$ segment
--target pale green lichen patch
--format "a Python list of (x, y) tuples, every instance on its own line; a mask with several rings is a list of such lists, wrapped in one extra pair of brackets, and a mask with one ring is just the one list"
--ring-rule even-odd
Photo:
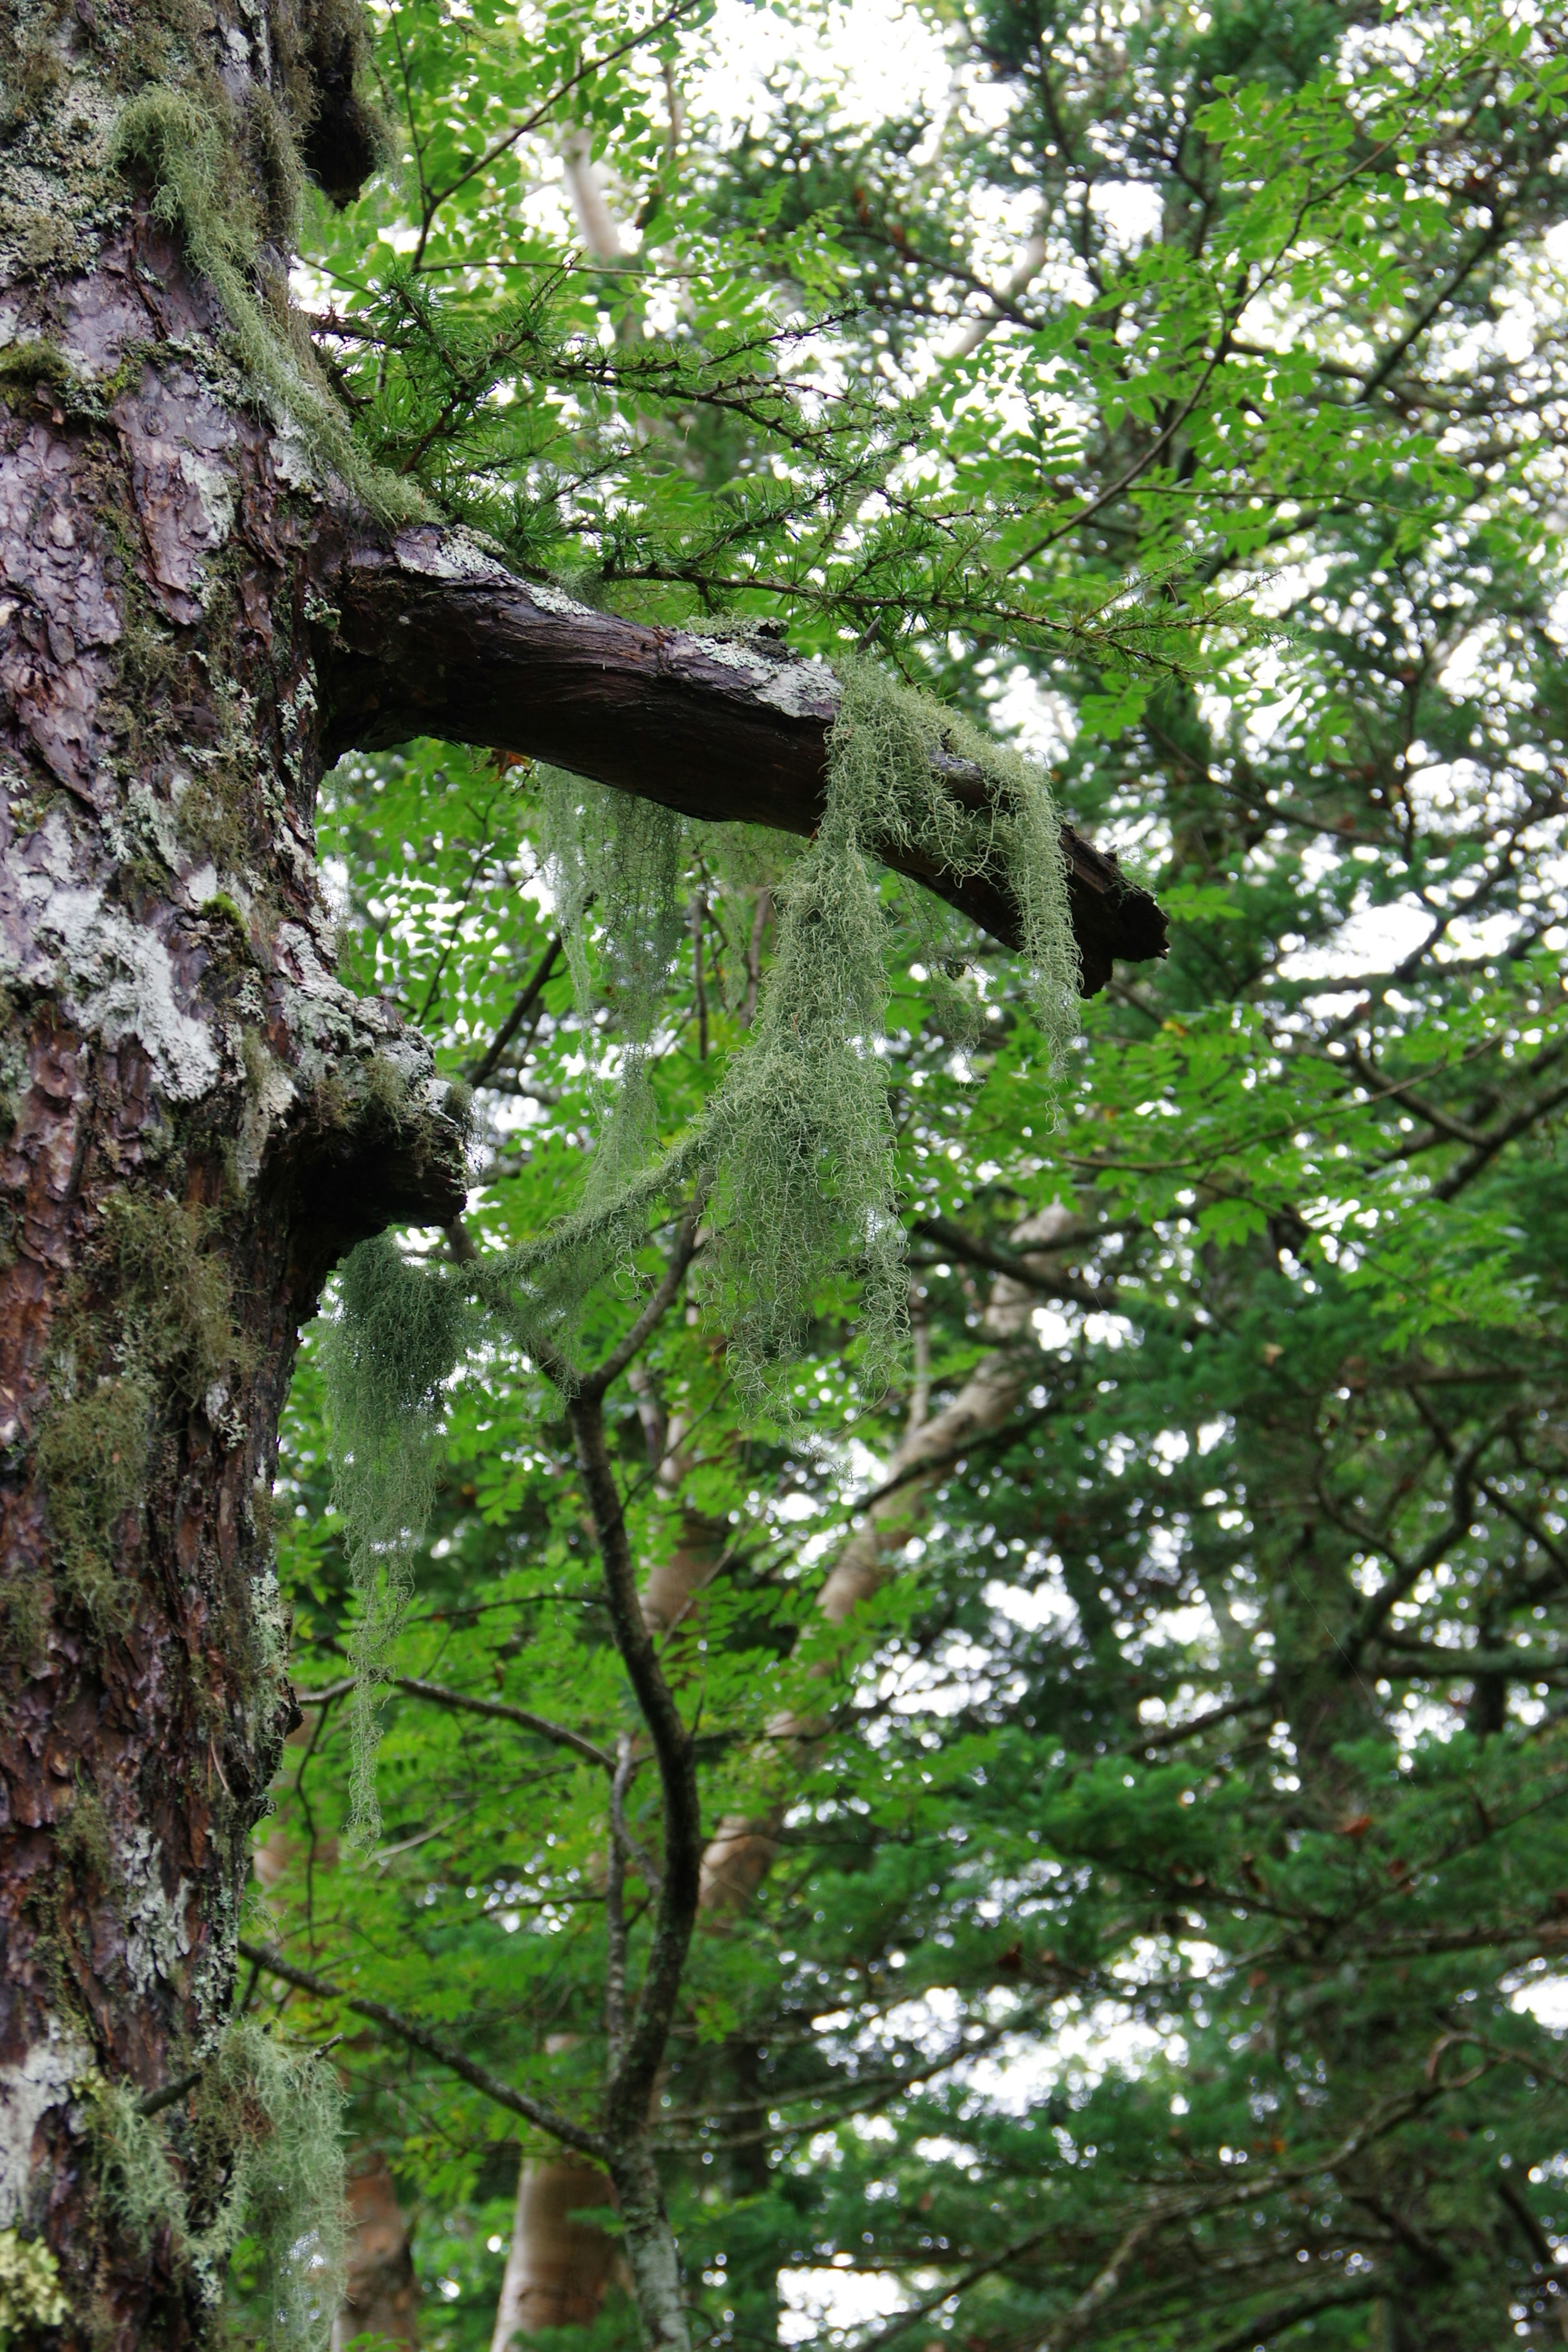
[(39, 2242), (22, 2239), (14, 2230), (0, 2231), (0, 2347), (4, 2347), (13, 2332), (60, 2326), (68, 2317), (68, 2305), (60, 2285), (58, 2262), (50, 2250)]
[[(153, 2118), (128, 2086), (98, 2084), (84, 2111), (105, 2204), (120, 2228), (144, 2248), (166, 2229), (209, 2308), (220, 2301), (229, 2257), (243, 2236), (261, 2242), (266, 2256), (272, 2345), (320, 2348), (328, 2339), (341, 2293), (345, 2235), (340, 2094), (332, 2070), (310, 2053), (291, 2050), (249, 2020), (225, 2028), (202, 2066), (189, 2097)], [(219, 2195), (205, 2212), (194, 2208), (186, 2179), (223, 2183)]]
[(74, 12), (42, 0), (15, 0), (0, 16), (0, 278), (12, 284), (29, 275), (55, 274), (85, 266), (125, 205), (123, 185), (107, 167), (106, 137), (117, 100), (100, 63), (72, 38), (79, 22)]
[[(213, 1213), (166, 1196), (110, 1194), (86, 1275), (110, 1274), (116, 1307), (110, 1331), (98, 1331), (81, 1304), (82, 1284), (67, 1310), (56, 1366), (57, 1394), (38, 1434), (37, 1457), (55, 1536), (59, 1580), (101, 1627), (122, 1622), (128, 1592), (114, 1565), (118, 1537), (144, 1496), (159, 1409), (172, 1401), (189, 1408), (219, 1392), (245, 1349), (233, 1324), (227, 1272), (216, 1249)], [(116, 1369), (100, 1370), (89, 1387), (80, 1367), (89, 1349), (110, 1357)]]
[(53, 341), (37, 338), (22, 340), (0, 351), (0, 396), (6, 396), (16, 388), (45, 385), (59, 388), (72, 383), (75, 374), (66, 356)]
[(104, 1204), (102, 1247), (116, 1267), (122, 1330), (121, 1351), (148, 1377), (187, 1403), (199, 1402), (231, 1370), (242, 1348), (232, 1321), (229, 1279), (223, 1261), (212, 1247), (216, 1223), (210, 1211), (167, 1197), (114, 1194)]

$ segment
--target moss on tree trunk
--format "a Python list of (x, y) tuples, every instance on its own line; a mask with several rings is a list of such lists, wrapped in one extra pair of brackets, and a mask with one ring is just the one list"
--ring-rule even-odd
[[(228, 2018), (247, 1843), (294, 1712), (268, 1529), (277, 1426), (299, 1329), (335, 1255), (391, 1216), (448, 1216), (461, 1201), (461, 1139), (422, 1043), (338, 985), (311, 836), (320, 759), (310, 568), (322, 499), (287, 423), (253, 396), (230, 319), (148, 176), (116, 161), (117, 124), (150, 87), (201, 116), (225, 162), (220, 194), (260, 304), (283, 268), (295, 131), (310, 117), (329, 136), (310, 78), (323, 12), (103, 4), (92, 11), (30, 5), (7, 13), (0, 180), (0, 955), (5, 992), (0, 1402), (5, 1575), (0, 1651), (0, 2292), (10, 2326), (61, 2323), (60, 2346), (179, 2347), (205, 2337), (216, 2277), (201, 2249), (268, 2118), (261, 2102), (204, 2103), (203, 2075), (235, 2063)], [(352, 26), (342, 9), (327, 40), (342, 84)]]

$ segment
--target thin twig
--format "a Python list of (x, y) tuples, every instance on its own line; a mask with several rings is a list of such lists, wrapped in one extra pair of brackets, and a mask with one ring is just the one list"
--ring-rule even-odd
[(606, 1871), (606, 1950), (605, 2002), (609, 2060), (612, 2069), (619, 2064), (626, 2041), (626, 1933), (624, 1896), (626, 1856), (624, 1799), (633, 1773), (633, 1743), (625, 1732), (618, 1737), (616, 1767), (611, 1784)]
[(486, 1083), (543, 991), (563, 949), (562, 938), (558, 935), (552, 937), (544, 953), (486, 1052), (466, 1071), (468, 1085), (478, 1087)]
[[(608, 1773), (615, 1770), (615, 1760), (606, 1751), (580, 1734), (511, 1703), (469, 1695), (413, 1676), (390, 1677), (394, 1686), (438, 1706), (516, 1724), (558, 1745), (567, 1747)], [(356, 1687), (352, 1675), (329, 1685), (296, 1692), (300, 1706), (323, 1705), (346, 1696)]]

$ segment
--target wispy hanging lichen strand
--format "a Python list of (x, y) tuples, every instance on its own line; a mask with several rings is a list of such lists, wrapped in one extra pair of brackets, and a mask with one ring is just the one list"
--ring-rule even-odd
[[(542, 1360), (569, 1386), (577, 1329), (593, 1290), (641, 1244), (657, 1206), (706, 1195), (710, 1229), (705, 1275), (736, 1381), (754, 1402), (780, 1402), (778, 1371), (801, 1342), (834, 1270), (847, 1265), (861, 1278), (858, 1343), (866, 1385), (879, 1386), (896, 1366), (904, 1316), (903, 1234), (893, 1181), (894, 1139), (879, 1046), (887, 1012), (886, 923), (879, 891), (879, 852), (915, 851), (954, 876), (1003, 876), (1016, 900), (1032, 996), (1053, 1060), (1076, 1031), (1078, 971), (1057, 813), (1042, 776), (950, 712), (860, 661), (846, 661), (829, 749), (826, 813), (816, 838), (779, 887), (777, 947), (752, 1044), (736, 1057), (702, 1120), (659, 1161), (647, 1062), (682, 934), (683, 822), (667, 811), (550, 770), (542, 777), (546, 858), (585, 1026), (595, 1005), (585, 936), (590, 907), (602, 937), (602, 988), (615, 1010), (622, 1057), (616, 1086), (604, 1104), (583, 1208), (537, 1242), (463, 1267), (411, 1265), (384, 1237), (350, 1257), (323, 1349), (339, 1507), (345, 1516), (362, 1619), (352, 1648), (356, 1679), (353, 1796), (357, 1835), (378, 1834), (374, 1753), (389, 1662), (434, 1491), (443, 1384), (466, 1345), (482, 1339)], [(988, 785), (986, 809), (975, 812), (944, 788), (936, 761), (944, 756), (978, 769)]]
[[(1041, 777), (929, 698), (890, 680), (870, 663), (850, 659), (840, 666), (841, 699), (830, 739), (826, 814), (809, 852), (781, 889), (778, 946), (755, 1043), (734, 1065), (706, 1124), (715, 1185), (715, 1266), (731, 1368), (742, 1386), (760, 1399), (773, 1367), (797, 1348), (834, 1265), (848, 1261), (863, 1276), (858, 1334), (864, 1380), (875, 1387), (892, 1371), (902, 1336), (905, 1288), (900, 1271), (903, 1240), (893, 1179), (894, 1141), (879, 1047), (886, 1017), (885, 922), (872, 872), (878, 852), (917, 851), (955, 877), (1001, 870), (1017, 900), (1034, 1002), (1054, 1060), (1077, 1029), (1078, 972), (1057, 813)], [(972, 812), (943, 788), (932, 760), (942, 752), (979, 768), (989, 786), (987, 813)]]
[(374, 465), (355, 440), (346, 420), (304, 350), (294, 350), (263, 311), (246, 277), (255, 259), (255, 228), (223, 195), (219, 126), (183, 91), (154, 86), (127, 102), (115, 125), (111, 152), (118, 164), (140, 163), (152, 176), (153, 214), (182, 236), (190, 261), (213, 287), (224, 307), (245, 366), (284, 420), (295, 425), (313, 457), (336, 476), (370, 513), (391, 525), (431, 519), (434, 511), (417, 487)]
[[(829, 745), (829, 806), (846, 811), (863, 844), (922, 852), (957, 879), (989, 871), (1005, 877), (1018, 908), (1022, 958), (1030, 974), (1030, 996), (1055, 1066), (1078, 1031), (1079, 964), (1068, 903), (1059, 815), (1041, 770), (992, 740), (961, 715), (888, 677), (868, 661), (850, 657), (837, 664), (842, 695)], [(988, 787), (985, 813), (971, 809), (944, 788), (933, 761), (943, 753), (981, 772)]]
[(354, 1674), (351, 1799), (353, 1836), (373, 1843), (381, 1829), (374, 1781), (379, 1718), (395, 1644), (411, 1591), (411, 1563), (427, 1523), (438, 1471), (443, 1384), (458, 1360), (474, 1320), (472, 1307), (453, 1284), (410, 1265), (385, 1235), (358, 1246), (342, 1270), (337, 1314), (325, 1325), (322, 1356), (334, 1469), (333, 1502), (346, 1522), (346, 1550), (361, 1611), (349, 1649)]
[(603, 991), (609, 1000), (621, 1052), (618, 1083), (605, 1091), (584, 1201), (589, 1207), (611, 1207), (658, 1149), (657, 1115), (647, 1072), (647, 1053), (668, 986), (684, 929), (678, 892), (684, 859), (683, 820), (668, 809), (547, 767), (540, 772), (545, 861), (584, 1031), (591, 1034), (595, 991), (587, 956), (586, 926), (593, 907), (603, 939)]

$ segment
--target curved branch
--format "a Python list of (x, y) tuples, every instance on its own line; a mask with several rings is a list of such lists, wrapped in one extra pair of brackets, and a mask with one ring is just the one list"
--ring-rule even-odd
[[(716, 640), (592, 611), (555, 590), (521, 582), (463, 531), (422, 525), (390, 538), (341, 539), (318, 550), (321, 586), (331, 596), (333, 619), (316, 632), (328, 755), (389, 747), (420, 734), (545, 759), (595, 781), (708, 821), (744, 821), (810, 836), (825, 813), (827, 742), (840, 692), (832, 672), (765, 638)], [(1151, 897), (1122, 877), (1115, 861), (1064, 826), (1070, 908), (1086, 995), (1106, 984), (1114, 957), (1143, 961), (1165, 952), (1165, 919)], [(915, 854), (895, 853), (887, 861), (943, 898), (1008, 947), (1019, 944), (1018, 912), (1000, 875), (952, 876)], [(943, 785), (963, 804), (984, 809), (988, 789), (980, 771), (954, 757), (937, 761)]]
[(661, 1669), (656, 1647), (642, 1616), (626, 1527), (605, 1440), (602, 1389), (591, 1386), (565, 1401), (599, 1549), (614, 1637), (652, 1744), (663, 1796), (663, 1851), (652, 1942), (641, 1993), (618, 2041), (605, 2094), (604, 2116), (607, 2140), (626, 2147), (645, 2132), (647, 2107), (679, 1999), (684, 1965), (698, 1912), (702, 1835), (692, 1740)]

